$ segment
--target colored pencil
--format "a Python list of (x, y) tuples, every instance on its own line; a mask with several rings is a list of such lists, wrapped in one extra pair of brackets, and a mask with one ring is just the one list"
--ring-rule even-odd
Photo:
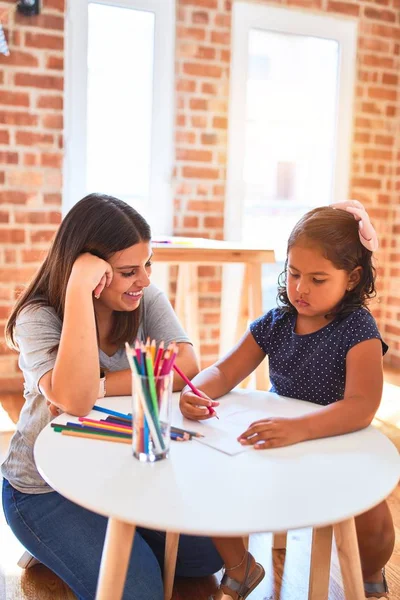
[(164, 343), (165, 342), (161, 341), (157, 350), (155, 362), (154, 367), (154, 372), (156, 376), (158, 375), (158, 371), (159, 369), (160, 363), (164, 349)]
[(106, 408), (95, 405), (94, 407), (93, 405), (93, 410), (115, 416), (116, 417), (127, 420), (127, 421), (132, 422), (132, 415), (130, 414), (125, 414)]
[(96, 428), (79, 425), (75, 426), (71, 425), (67, 426), (60, 425), (54, 427), (55, 432), (59, 432), (65, 430), (71, 430), (81, 432), (94, 433), (92, 434), (125, 438), (126, 439), (130, 439), (132, 438), (131, 434), (123, 434), (116, 432), (107, 431)]
[(62, 429), (61, 434), (63, 435), (75, 437), (79, 437), (83, 438), (99, 440), (113, 442), (118, 442), (122, 443), (131, 444), (131, 440), (124, 437), (112, 435), (100, 434), (96, 434), (77, 431), (63, 430)]
[[(181, 370), (176, 364), (173, 364), (173, 368), (177, 373), (185, 382), (190, 388), (191, 389), (193, 393), (199, 397), (204, 398), (204, 397), (201, 393), (193, 384)], [(207, 408), (210, 414), (213, 414), (218, 420), (219, 418), (216, 412), (212, 407), (208, 406)]]

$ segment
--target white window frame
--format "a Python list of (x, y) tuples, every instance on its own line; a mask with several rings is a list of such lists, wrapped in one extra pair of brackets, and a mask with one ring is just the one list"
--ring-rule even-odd
[[(350, 174), (357, 42), (357, 18), (322, 15), (311, 12), (269, 6), (254, 2), (245, 2), (237, 0), (233, 3), (230, 94), (229, 112), (228, 145), (227, 192), (225, 206), (224, 237), (229, 240), (242, 241), (242, 231), (241, 222), (244, 205), (244, 191), (243, 172), (245, 149), (245, 126), (249, 33), (251, 29), (261, 29), (276, 32), (310, 36), (335, 40), (339, 43), (338, 83), (339, 83), (335, 161), (333, 172), (333, 202), (348, 199)], [(232, 299), (236, 296), (235, 291), (240, 271), (234, 266), (225, 266), (223, 277), (221, 352), (225, 351), (233, 344), (231, 323), (232, 309), (237, 312), (237, 307), (232, 307)]]
[[(153, 92), (151, 143), (151, 160), (149, 221), (154, 234), (171, 234), (173, 219), (172, 179), (174, 155), (174, 72), (175, 37), (175, 0), (94, 0), (94, 3), (153, 12), (155, 16)], [(64, 164), (63, 215), (86, 194), (87, 95), (88, 10), (89, 0), (68, 0), (67, 5), (66, 28), (65, 113), (65, 143)]]

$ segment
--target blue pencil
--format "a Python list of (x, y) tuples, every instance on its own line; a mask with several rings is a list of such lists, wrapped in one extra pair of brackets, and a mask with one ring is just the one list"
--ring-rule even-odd
[(130, 414), (125, 414), (106, 408), (101, 407), (97, 405), (93, 406), (93, 411), (94, 410), (121, 418), (127, 420), (132, 420), (132, 415)]

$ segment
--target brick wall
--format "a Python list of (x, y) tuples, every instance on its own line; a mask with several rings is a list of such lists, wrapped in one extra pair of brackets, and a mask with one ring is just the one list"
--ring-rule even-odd
[[(64, 0), (42, 0), (41, 16), (28, 18), (15, 14), (15, 0), (0, 0), (0, 13), (12, 54), (8, 57), (0, 56), (0, 326), (2, 328), (18, 291), (36, 269), (60, 220), (62, 179), (63, 61)], [(374, 308), (384, 336), (392, 348), (388, 360), (400, 368), (400, 205), (400, 85), (398, 78), (400, 64), (400, 0), (338, 2), (329, 0), (288, 0), (273, 4), (358, 17), (359, 21), (358, 71), (356, 90), (351, 195), (370, 206), (381, 240), (382, 248), (378, 255), (380, 302)], [(174, 198), (174, 229), (176, 234), (222, 238), (225, 194), (231, 15), (232, 2), (228, 0), (177, 0), (176, 53), (176, 184)], [(204, 267), (201, 271), (200, 292), (203, 364), (209, 364), (217, 355), (220, 290), (220, 274), (218, 268)], [(0, 340), (0, 390), (20, 389), (21, 380), (17, 370), (15, 355), (8, 352)]]
[[(359, 199), (368, 206), (381, 239), (381, 250), (377, 255), (379, 299), (372, 306), (384, 336), (392, 349), (386, 361), (400, 367), (400, 227), (399, 193), (400, 189), (399, 149), (400, 115), (400, 0), (357, 1), (349, 2), (326, 0), (291, 0), (271, 2), (267, 0), (257, 0), (263, 4), (289, 7), (358, 18), (359, 22), (353, 141), (353, 157), (350, 187), (350, 197)], [(179, 234), (193, 234), (220, 238), (223, 233), (223, 208), (225, 195), (227, 112), (229, 76), (231, 12), (234, 0), (179, 0), (177, 32), (177, 177), (179, 183), (175, 201), (175, 226)], [(217, 353), (219, 292), (217, 285), (219, 273), (207, 268), (202, 285), (202, 334), (204, 361), (208, 363), (214, 359)], [(215, 284), (215, 293), (210, 291)]]
[[(63, 86), (64, 0), (42, 0), (42, 10), (40, 16), (28, 17), (15, 13), (16, 2), (0, 0), (0, 17), (11, 53), (8, 57), (0, 55), (0, 325), (2, 331), (6, 318), (18, 292), (36, 270), (61, 219), (61, 204), (63, 144)], [(7, 391), (21, 389), (21, 380), (18, 371), (16, 354), (10, 352), (0, 340), (0, 390)]]

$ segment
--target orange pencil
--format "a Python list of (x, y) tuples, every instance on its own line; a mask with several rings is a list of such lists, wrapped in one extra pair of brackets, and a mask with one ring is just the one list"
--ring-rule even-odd
[(61, 434), (73, 437), (78, 437), (106, 441), (123, 443), (128, 444), (132, 443), (131, 439), (121, 437), (100, 435), (75, 431), (62, 430)]

